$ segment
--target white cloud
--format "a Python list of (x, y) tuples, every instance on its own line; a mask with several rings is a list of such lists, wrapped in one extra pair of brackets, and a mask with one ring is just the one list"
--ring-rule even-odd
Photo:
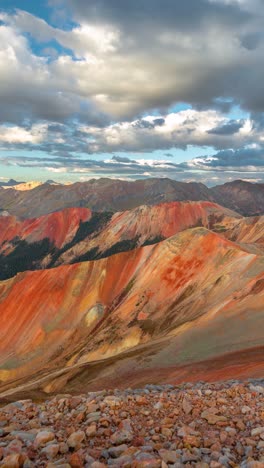
[[(12, 76), (18, 84), (17, 90), (9, 88), (18, 95), (17, 106), (21, 105), (21, 95), (24, 95), (24, 112), (30, 111), (38, 117), (48, 116), (44, 100), (38, 99), (38, 93), (45, 94), (49, 103), (51, 119), (70, 117), (77, 113), (83, 118), (90, 112), (90, 106), (94, 107), (98, 113), (107, 113), (110, 119), (130, 119), (141, 113), (157, 108), (162, 110), (178, 101), (191, 103), (195, 106), (211, 106), (219, 96), (230, 97), (251, 109), (264, 108), (261, 96), (262, 85), (262, 59), (264, 47), (264, 39), (260, 39), (259, 48), (252, 50), (242, 47), (242, 43), (257, 27), (251, 16), (239, 19), (240, 9), (230, 10), (230, 19), (228, 19), (228, 7), (213, 10), (209, 21), (190, 27), (194, 19), (183, 17), (187, 27), (181, 28), (180, 17), (175, 19), (176, 28), (162, 23), (163, 18), (154, 17), (156, 32), (150, 24), (148, 29), (139, 20), (135, 31), (124, 24), (111, 21), (111, 16), (93, 22), (84, 16), (78, 25), (69, 30), (64, 30), (50, 26), (43, 20), (23, 11), (19, 11), (14, 15), (2, 14), (2, 19), (8, 25), (8, 38), (1, 37), (1, 47), (6, 60), (0, 62), (8, 77)], [(49, 63), (45, 55), (45, 43), (54, 39), (65, 49)], [(23, 33), (30, 33), (34, 40), (43, 43), (43, 57), (35, 57)], [(206, 1), (196, 0), (198, 14), (206, 19)], [(185, 9), (175, 6), (181, 14), (186, 15)], [(139, 18), (144, 18), (144, 11), (136, 12)], [(7, 87), (2, 75), (1, 87)], [(120, 13), (125, 14), (120, 5)], [(254, 97), (258, 91), (258, 100)], [(224, 23), (223, 14), (227, 17)]]
[(44, 141), (47, 135), (47, 125), (36, 124), (29, 130), (22, 127), (14, 126), (0, 126), (0, 143), (19, 144), (29, 143), (32, 144), (38, 144)]
[(222, 148), (239, 147), (262, 138), (257, 132), (253, 130), (253, 124), (249, 119), (245, 119), (241, 124), (241, 128), (234, 134), (216, 134), (210, 131), (225, 124), (230, 121), (218, 111), (212, 110), (203, 111), (189, 110), (184, 110), (177, 113), (171, 113), (160, 117), (158, 120), (156, 116), (147, 116), (142, 119), (113, 124), (104, 128), (89, 126), (80, 126), (79, 128), (83, 133), (87, 135), (87, 142), (91, 152), (120, 151), (133, 151), (137, 152), (146, 151), (152, 151), (156, 149), (175, 148), (186, 148), (189, 146), (213, 146), (217, 148)]

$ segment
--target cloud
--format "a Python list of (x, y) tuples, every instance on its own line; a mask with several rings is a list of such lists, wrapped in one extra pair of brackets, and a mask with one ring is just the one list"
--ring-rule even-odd
[(194, 169), (194, 168), (208, 171), (215, 170), (221, 171), (225, 170), (245, 172), (264, 172), (264, 147), (253, 147), (255, 146), (232, 150), (234, 149), (220, 151), (208, 157), (208, 156), (196, 158), (186, 163), (180, 165), (186, 169)]
[(131, 158), (118, 156), (113, 156), (112, 159), (112, 161), (119, 163), (133, 163), (137, 164), (137, 161), (133, 160), (129, 159)]
[[(144, 0), (144, 9), (141, 0), (49, 0), (49, 4), (54, 7), (52, 24), (25, 11), (17, 10), (12, 13), (0, 11), (0, 146), (2, 150), (37, 150), (50, 155), (50, 158), (19, 160), (15, 164), (33, 164), (60, 171), (98, 171), (103, 174), (119, 174), (130, 177), (157, 174), (162, 176), (179, 174), (183, 177), (199, 177), (195, 171), (210, 173), (213, 178), (220, 171), (232, 170), (246, 172), (259, 171), (263, 164), (264, 120), (263, 64), (264, 42), (263, 26), (264, 14), (261, 0), (187, 0), (183, 3), (172, 0)], [(197, 158), (180, 166), (174, 163), (173, 148), (188, 149), (193, 146), (200, 147), (213, 147), (211, 158)], [(165, 152), (162, 161), (142, 162), (141, 153), (159, 150)], [(110, 155), (116, 152), (132, 154), (134, 159), (124, 156), (112, 156), (111, 160), (97, 161), (91, 155), (102, 153)], [(188, 110), (174, 111), (176, 103), (185, 103)], [(234, 105), (240, 109), (239, 117), (232, 115)]]
[(236, 133), (244, 126), (245, 122), (244, 120), (236, 121), (232, 120), (208, 131), (209, 134), (220, 135), (232, 135)]
[(157, 30), (163, 29), (165, 24), (168, 29), (178, 29), (182, 31), (188, 30), (199, 29), (202, 23), (216, 20), (221, 24), (241, 25), (248, 19), (248, 13), (240, 8), (237, 2), (228, 5), (220, 1), (216, 2), (205, 0), (187, 0), (184, 2), (176, 2), (173, 0), (163, 0), (162, 2), (155, 0), (145, 0), (143, 9), (141, 0), (135, 0), (131, 2), (128, 0), (91, 0), (88, 2), (85, 0), (67, 0), (66, 2), (71, 8), (77, 20), (85, 19), (100, 23), (104, 23), (108, 21), (127, 31), (141, 31), (142, 26), (149, 26), (153, 25)]
[[(89, 154), (122, 152), (133, 153), (152, 152), (158, 150), (163, 150), (166, 157), (171, 157), (171, 153), (167, 153), (169, 149), (177, 148), (185, 150), (192, 146), (211, 147), (221, 150), (232, 148), (236, 149), (254, 144), (262, 144), (264, 140), (262, 127), (249, 119), (243, 119), (238, 122), (233, 120), (223, 119), (223, 115), (219, 111), (211, 110), (197, 111), (188, 109), (175, 113), (169, 113), (158, 118), (154, 115), (149, 115), (141, 119), (116, 123), (104, 126), (88, 125), (77, 121), (68, 123), (50, 122), (22, 126), (14, 125), (0, 125), (0, 143), (2, 148), (26, 148), (42, 150), (48, 153), (79, 155), (77, 153)], [(114, 156), (112, 160), (118, 162), (132, 162), (127, 157)]]
[(88, 146), (91, 153), (113, 151), (141, 152), (154, 151), (158, 149), (164, 150), (172, 148), (177, 148), (186, 149), (190, 146), (212, 146), (220, 149), (244, 146), (258, 140), (261, 136), (252, 130), (253, 123), (249, 120), (242, 120), (238, 123), (231, 120), (230, 123), (226, 118), (223, 124), (223, 117), (221, 113), (213, 110), (199, 111), (189, 109), (174, 113), (170, 113), (161, 117), (158, 126), (156, 117), (150, 115), (134, 121), (117, 123), (101, 128), (86, 126), (81, 127), (82, 134), (86, 134), (89, 139)]
[[(176, 2), (172, 0), (145, 0), (143, 9), (141, 1), (102, 0), (80, 1), (65, 0), (61, 4), (72, 9), (75, 21), (71, 29), (66, 30), (52, 26), (42, 19), (20, 10), (13, 15), (2, 13), (1, 18), (5, 25), (1, 27), (0, 45), (3, 54), (1, 88), (4, 100), (1, 109), (2, 119), (13, 120), (27, 114), (32, 118), (62, 121), (76, 116), (91, 122), (95, 120), (134, 120), (139, 115), (158, 108), (162, 112), (177, 102), (186, 102), (196, 108), (220, 106), (219, 98), (230, 99), (231, 103), (238, 103), (250, 111), (264, 111), (263, 74), (263, 60), (264, 38), (262, 32), (262, 12), (248, 7), (246, 2), (221, 2), (206, 0), (189, 0), (185, 2)], [(47, 46), (51, 40), (58, 54), (46, 56)], [(43, 46), (42, 57), (39, 45)], [(53, 2), (57, 9), (59, 2)]]
[(0, 144), (17, 145), (22, 144), (38, 144), (44, 141), (46, 134), (46, 125), (36, 124), (29, 130), (22, 127), (14, 126), (8, 127), (4, 126), (0, 127)]

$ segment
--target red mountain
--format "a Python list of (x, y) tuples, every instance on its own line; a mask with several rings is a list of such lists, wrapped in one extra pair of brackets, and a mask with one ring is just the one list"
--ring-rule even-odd
[[(161, 381), (176, 381), (184, 375), (185, 379), (191, 378), (192, 366), (196, 369), (195, 380), (204, 377), (205, 372), (201, 370), (201, 361), (222, 363), (221, 368), (226, 377), (247, 376), (257, 376), (264, 371), (263, 361), (259, 362), (259, 349), (263, 346), (264, 286), (263, 257), (247, 252), (235, 244), (204, 228), (196, 228), (187, 230), (155, 245), (148, 246), (96, 261), (58, 267), (51, 270), (22, 273), (0, 284), (0, 315), (2, 320), (0, 346), (2, 391), (13, 391), (28, 394), (33, 390), (50, 392), (63, 391), (84, 391), (89, 388), (100, 388), (108, 382), (117, 385), (117, 376), (122, 385)], [(214, 366), (210, 364), (204, 366), (208, 380), (216, 375)], [(250, 364), (245, 362), (245, 354), (250, 357)]]
[(0, 217), (0, 262), (2, 266), (0, 273), (0, 278), (5, 279), (14, 275), (20, 271), (53, 267), (60, 264), (73, 263), (77, 261), (91, 260), (109, 256), (115, 253), (129, 250), (147, 244), (153, 244), (172, 236), (181, 231), (192, 227), (201, 226), (218, 230), (225, 229), (225, 225), (233, 224), (241, 218), (238, 214), (210, 202), (173, 202), (152, 206), (142, 206), (129, 211), (117, 213), (92, 213), (89, 209), (83, 208), (67, 209), (37, 218), (20, 221), (14, 217)]

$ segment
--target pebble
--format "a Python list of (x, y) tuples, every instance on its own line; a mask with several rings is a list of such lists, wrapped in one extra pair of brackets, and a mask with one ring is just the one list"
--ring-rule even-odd
[(85, 434), (84, 431), (78, 431), (72, 433), (67, 440), (67, 443), (70, 448), (78, 449), (85, 438)]
[(264, 381), (247, 382), (231, 381), (227, 382), (172, 385), (148, 385), (143, 388), (94, 392), (77, 396), (59, 395), (39, 403), (29, 400), (22, 400), (8, 404), (0, 409), (0, 468), (104, 468), (108, 466), (119, 468), (190, 468), (194, 467), (201, 468), (264, 468)]
[(35, 445), (37, 448), (45, 445), (49, 442), (54, 440), (55, 436), (53, 432), (46, 431), (42, 431), (38, 433), (35, 439)]

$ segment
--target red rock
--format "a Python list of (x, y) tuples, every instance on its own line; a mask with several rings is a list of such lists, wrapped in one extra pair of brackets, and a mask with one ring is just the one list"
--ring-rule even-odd
[(188, 399), (184, 397), (182, 404), (183, 410), (185, 413), (186, 414), (190, 414), (192, 411), (193, 407)]
[(201, 445), (201, 439), (195, 436), (189, 435), (185, 437), (184, 436), (183, 442), (184, 440), (184, 445), (188, 447), (188, 446), (195, 447), (199, 448)]
[(2, 460), (1, 464), (1, 468), (18, 468), (22, 467), (23, 463), (23, 459), (21, 456), (21, 454), (12, 454), (7, 456)]
[(68, 439), (67, 438), (67, 443), (70, 448), (73, 448), (77, 450), (77, 449), (81, 447), (81, 445), (85, 438), (85, 433), (82, 431), (79, 431), (72, 433)]
[(84, 461), (82, 457), (78, 453), (74, 453), (69, 456), (69, 462), (72, 468), (82, 468), (84, 465)]

